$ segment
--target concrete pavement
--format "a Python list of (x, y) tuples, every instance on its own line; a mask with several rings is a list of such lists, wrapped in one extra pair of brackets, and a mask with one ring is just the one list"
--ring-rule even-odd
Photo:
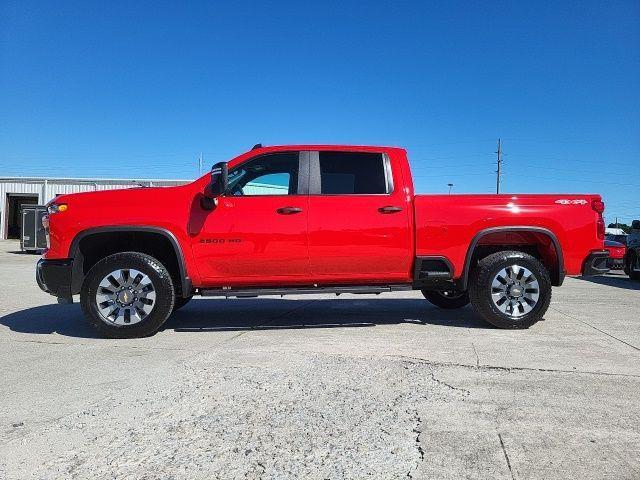
[(370, 296), (315, 296), (234, 300), (194, 300), (169, 320), (162, 331), (150, 338), (131, 340), (98, 340), (83, 319), (78, 305), (60, 305), (38, 289), (33, 277), (37, 257), (15, 253), (17, 243), (0, 242), (0, 478), (324, 478), (640, 478), (640, 285), (619, 274), (590, 280), (570, 279), (556, 290), (546, 320), (525, 331), (502, 331), (486, 325), (469, 307), (456, 311), (437, 310), (415, 292)]

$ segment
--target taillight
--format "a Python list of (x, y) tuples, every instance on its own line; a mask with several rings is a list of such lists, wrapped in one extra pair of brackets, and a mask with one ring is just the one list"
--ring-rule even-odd
[(605, 236), (605, 226), (604, 221), (601, 216), (600, 217), (597, 222), (597, 238), (600, 240), (604, 240)]
[(605, 208), (605, 204), (601, 200), (595, 199), (594, 198), (591, 205), (593, 210), (600, 214), (604, 213)]
[(593, 210), (598, 213), (599, 217), (597, 221), (597, 238), (602, 241), (605, 237), (605, 225), (603, 217), (603, 213), (605, 209), (605, 205), (603, 201), (598, 199), (593, 199), (591, 205)]

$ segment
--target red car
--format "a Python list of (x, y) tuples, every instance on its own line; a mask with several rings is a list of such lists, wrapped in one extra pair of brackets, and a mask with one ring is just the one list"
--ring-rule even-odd
[(607, 261), (607, 265), (609, 269), (620, 270), (624, 269), (624, 258), (626, 253), (627, 247), (623, 244), (615, 241), (609, 240), (604, 240), (604, 247), (609, 253), (609, 258)]
[(416, 195), (405, 150), (393, 147), (296, 145), (255, 148), (227, 162), (215, 164), (211, 173), (183, 186), (91, 192), (58, 196), (48, 207), (47, 227), (49, 247), (36, 267), (39, 287), (67, 303), (78, 293), (84, 314), (100, 334), (111, 337), (136, 337), (154, 333), (174, 310), (185, 305), (194, 295), (224, 297), (320, 293), (377, 293), (418, 289), (436, 306), (456, 309), (470, 302), (484, 319), (501, 328), (527, 328), (542, 318), (550, 303), (552, 286), (561, 286), (566, 275), (589, 275), (606, 273), (608, 253), (604, 248), (604, 205), (599, 194)]

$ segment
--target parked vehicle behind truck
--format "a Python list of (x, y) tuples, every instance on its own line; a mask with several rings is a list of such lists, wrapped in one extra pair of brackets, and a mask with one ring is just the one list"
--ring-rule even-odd
[(622, 270), (624, 267), (624, 260), (626, 253), (626, 246), (622, 243), (615, 241), (605, 239), (604, 247), (609, 253), (609, 257), (607, 263), (607, 267), (611, 270)]
[(633, 220), (630, 233), (627, 237), (627, 247), (624, 259), (624, 271), (632, 280), (640, 280), (640, 220)]
[(93, 192), (59, 196), (48, 206), (47, 231), (50, 246), (36, 267), (40, 288), (68, 303), (78, 293), (84, 314), (101, 335), (112, 337), (136, 337), (155, 333), (174, 310), (186, 304), (194, 295), (224, 297), (321, 293), (378, 293), (417, 289), (432, 303), (443, 308), (458, 308), (470, 303), (487, 322), (502, 328), (527, 328), (541, 319), (549, 306), (552, 286), (561, 286), (566, 275), (589, 275), (605, 273), (608, 253), (604, 248), (604, 205), (599, 194), (415, 195), (406, 150), (388, 147), (307, 145), (295, 146), (258, 147), (229, 161), (214, 165), (210, 174), (184, 186)]

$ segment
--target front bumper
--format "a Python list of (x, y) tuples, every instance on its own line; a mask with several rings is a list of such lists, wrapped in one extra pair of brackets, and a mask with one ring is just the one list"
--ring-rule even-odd
[(40, 259), (37, 264), (36, 271), (36, 279), (39, 286), (42, 290), (54, 296), (67, 299), (72, 298), (71, 287), (72, 271), (73, 259), (54, 259), (52, 260)]
[(609, 253), (606, 249), (602, 251), (597, 251), (590, 253), (583, 263), (582, 276), (588, 276), (601, 275), (607, 273), (609, 270), (608, 263), (609, 257)]

